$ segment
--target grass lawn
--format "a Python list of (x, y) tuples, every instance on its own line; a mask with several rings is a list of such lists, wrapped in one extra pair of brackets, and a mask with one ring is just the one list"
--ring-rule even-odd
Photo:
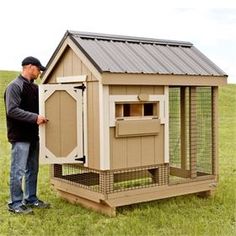
[(0, 236), (7, 235), (38, 235), (42, 236), (59, 235), (152, 235), (204, 235), (208, 236), (221, 235), (227, 236), (236, 235), (236, 85), (230, 85), (220, 88), (219, 114), (220, 114), (219, 126), (220, 144), (219, 152), (220, 160), (220, 179), (218, 188), (214, 196), (210, 198), (199, 198), (194, 195), (184, 196), (128, 206), (118, 209), (117, 217), (113, 218), (108, 217), (84, 208), (78, 205), (73, 205), (59, 198), (56, 193), (51, 187), (49, 183), (49, 166), (40, 166), (38, 194), (41, 199), (49, 202), (53, 205), (51, 209), (43, 210), (35, 210), (35, 215), (19, 216), (9, 213), (7, 209), (7, 204), (9, 196), (9, 182), (10, 146), (6, 139), (5, 114), (3, 102), (3, 93), (6, 86), (19, 72), (0, 71), (0, 178)]

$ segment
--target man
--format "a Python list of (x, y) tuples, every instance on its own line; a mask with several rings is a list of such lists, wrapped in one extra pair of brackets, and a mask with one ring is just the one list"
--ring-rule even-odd
[[(8, 205), (9, 211), (20, 214), (26, 214), (33, 213), (32, 207), (39, 208), (49, 208), (50, 205), (38, 199), (37, 194), (37, 181), (39, 161), (38, 162), (39, 152), (39, 147), (38, 126), (47, 122), (47, 119), (43, 116), (38, 114), (39, 105), (38, 104), (38, 87), (34, 82), (45, 68), (37, 58), (29, 56), (22, 61), (22, 73), (8, 85), (4, 94), (4, 98), (6, 110), (7, 127), (8, 141), (12, 144), (11, 153), (10, 185), (10, 201)], [(22, 180), (23, 176), (25, 180), (25, 191), (22, 190)]]

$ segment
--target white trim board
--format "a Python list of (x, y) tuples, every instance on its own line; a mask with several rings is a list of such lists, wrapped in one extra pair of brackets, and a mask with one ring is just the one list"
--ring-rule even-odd
[[(115, 127), (116, 118), (115, 117), (115, 103), (120, 102), (139, 102), (138, 95), (111, 95), (109, 96), (110, 108), (110, 121), (109, 123), (110, 127)], [(160, 116), (161, 124), (165, 124), (166, 122), (166, 115), (165, 108), (166, 96), (164, 95), (149, 95), (149, 100), (147, 101), (155, 102), (159, 102), (160, 104)], [(145, 120), (145, 117), (144, 118)]]
[(100, 122), (100, 169), (103, 170), (109, 170), (110, 168), (110, 143), (109, 116), (109, 86), (103, 86), (100, 82), (99, 87), (99, 102)]
[(165, 102), (164, 103), (165, 120), (164, 133), (164, 161), (165, 163), (169, 163), (169, 86), (165, 86), (164, 89)]
[(78, 76), (69, 76), (61, 77), (57, 77), (57, 83), (74, 83), (85, 82), (87, 78), (87, 75), (80, 75)]

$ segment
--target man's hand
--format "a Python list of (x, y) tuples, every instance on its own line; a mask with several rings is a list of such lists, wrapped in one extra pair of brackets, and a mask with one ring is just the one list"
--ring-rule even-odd
[(48, 122), (48, 118), (47, 120), (44, 116), (41, 115), (38, 115), (37, 120), (37, 124), (40, 125)]

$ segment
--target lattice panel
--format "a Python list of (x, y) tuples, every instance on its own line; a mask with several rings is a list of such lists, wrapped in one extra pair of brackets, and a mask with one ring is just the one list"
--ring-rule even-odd
[(116, 192), (126, 191), (127, 190), (145, 188), (155, 186), (168, 185), (169, 168), (168, 164), (159, 165), (155, 165), (143, 167), (126, 169), (115, 170), (99, 171), (84, 167), (80, 165), (60, 165), (58, 164), (53, 166), (52, 178), (56, 178), (71, 184), (77, 185), (79, 187), (106, 194)]

